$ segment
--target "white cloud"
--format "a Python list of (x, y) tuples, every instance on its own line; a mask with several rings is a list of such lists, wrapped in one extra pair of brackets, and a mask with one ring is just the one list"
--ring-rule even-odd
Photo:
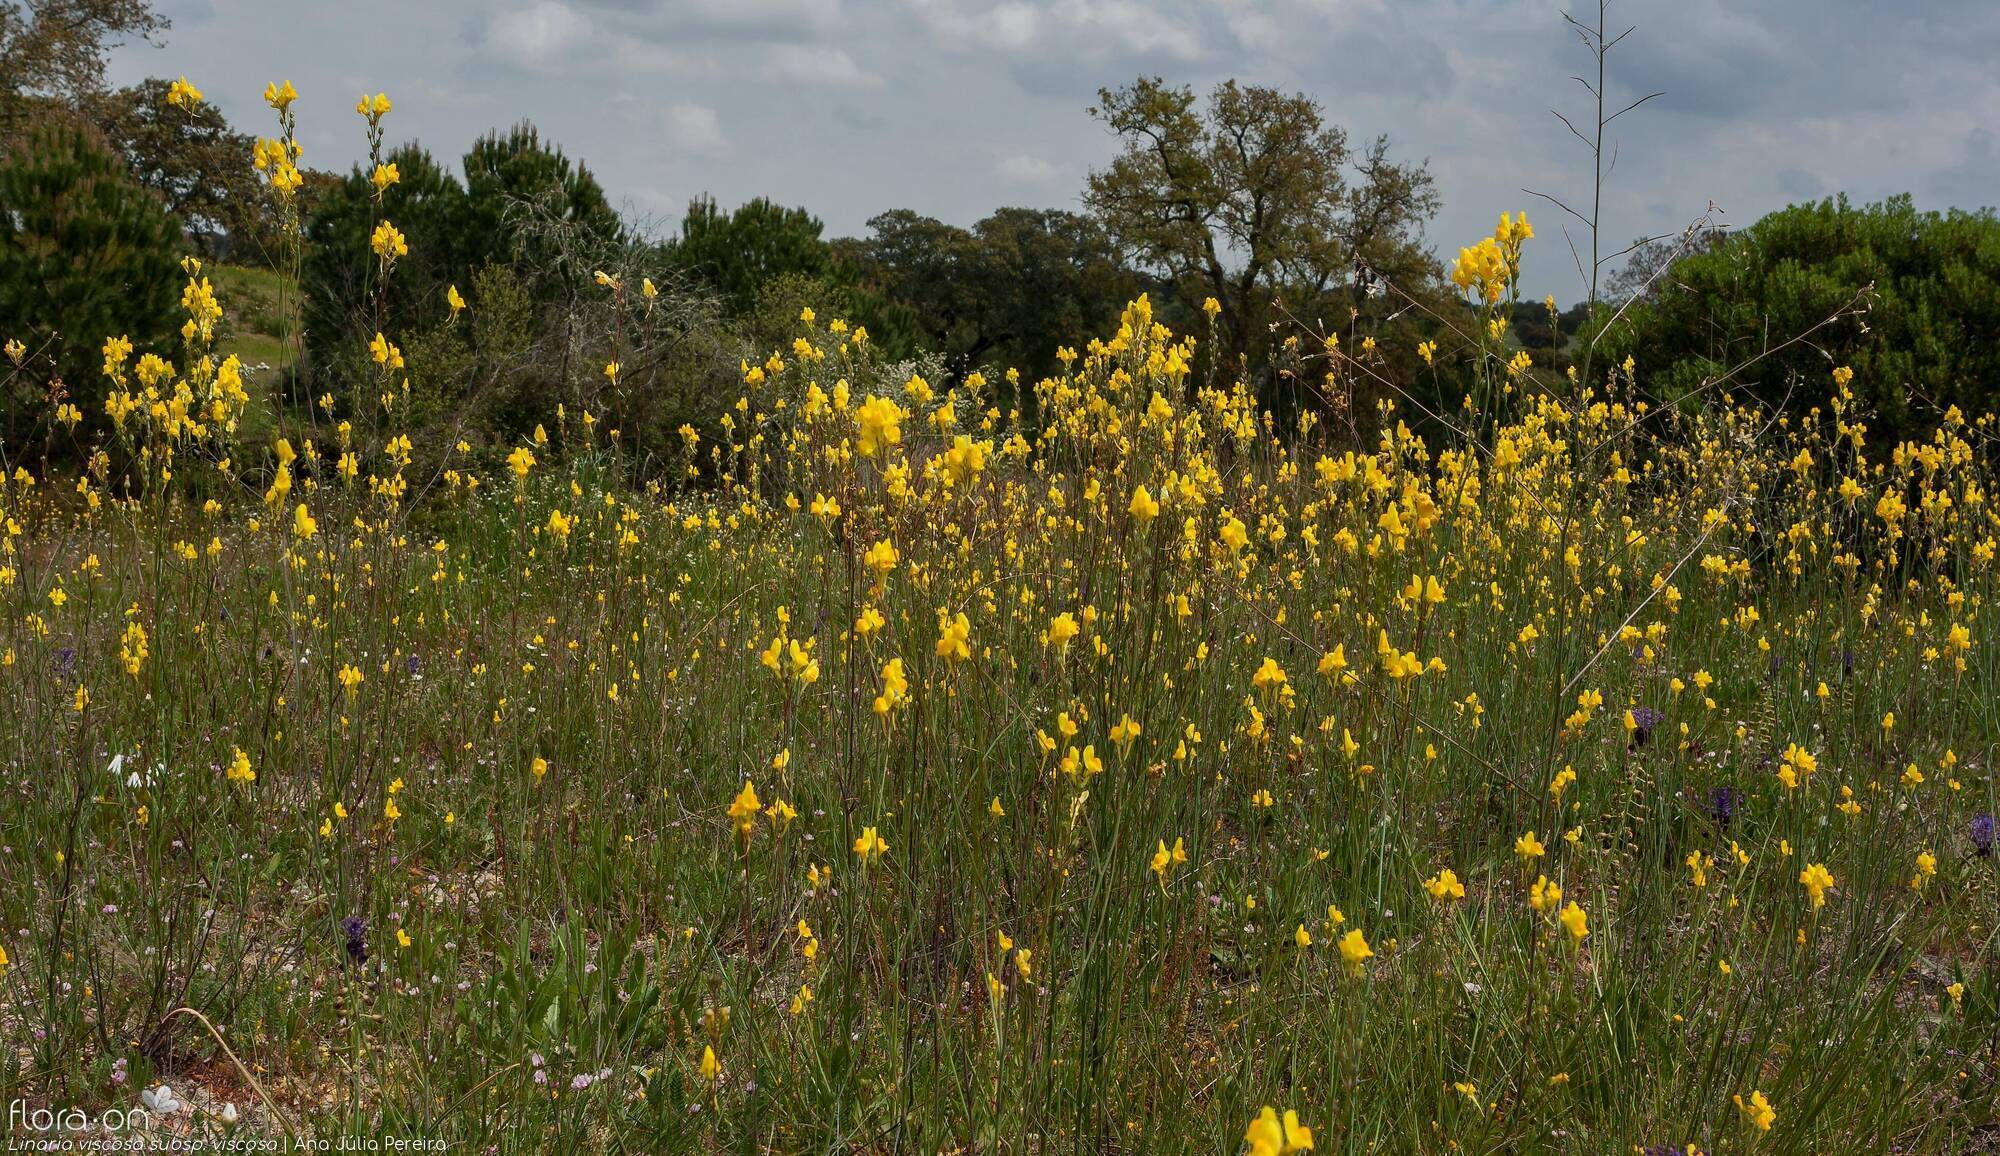
[(539, 71), (550, 69), (561, 63), (578, 44), (590, 36), (591, 20), (558, 0), (537, 0), (529, 7), (502, 12), (494, 16), (486, 30), (486, 46), (493, 53), (525, 69)]
[[(1065, 59), (1099, 60), (1121, 54), (1194, 62), (1210, 50), (1201, 30), (1167, 9), (1186, 7), (1185, 3), (1159, 3), (1155, 0), (1004, 0), (996, 5), (979, 0), (903, 0), (905, 6), (935, 45), (948, 51), (986, 52), (996, 50), (1020, 56), (1039, 51)], [(1190, 14), (1198, 21), (1205, 15), (1197, 9)]]
[(939, 47), (952, 51), (995, 49), (1012, 53), (1023, 52), (1034, 47), (1045, 24), (1043, 10), (1035, 4), (1015, 0), (990, 7), (968, 7), (959, 0), (903, 0), (923, 30)]
[(845, 49), (800, 45), (777, 45), (762, 56), (773, 78), (801, 84), (857, 88), (880, 88), (884, 82), (882, 77), (860, 67)]
[(668, 141), (683, 151), (704, 156), (715, 156), (727, 151), (728, 142), (715, 109), (707, 106), (690, 102), (675, 102), (664, 110), (664, 125)]
[(760, 30), (788, 28), (800, 31), (827, 32), (841, 23), (841, 0), (685, 0), (685, 12), (688, 17), (711, 28), (738, 28)]
[(1039, 185), (1053, 183), (1059, 175), (1058, 167), (1045, 159), (1027, 154), (1015, 154), (1002, 158), (996, 166), (996, 173), (1003, 178), (1017, 183)]
[(1089, 43), (1100, 39), (1112, 41), (1128, 52), (1144, 55), (1163, 55), (1185, 61), (1198, 60), (1203, 54), (1204, 44), (1198, 31), (1137, 0), (1056, 0), (1049, 14), (1065, 28), (1065, 37)]

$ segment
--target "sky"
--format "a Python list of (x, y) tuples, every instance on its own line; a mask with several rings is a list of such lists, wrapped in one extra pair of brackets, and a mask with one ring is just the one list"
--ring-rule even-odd
[[(479, 133), (526, 119), (593, 171), (630, 218), (661, 233), (675, 229), (690, 197), (710, 193), (726, 208), (759, 195), (812, 210), (831, 236), (862, 235), (871, 215), (899, 207), (965, 226), (1003, 205), (1078, 209), (1087, 173), (1110, 162), (1118, 143), (1088, 112), (1100, 88), (1154, 75), (1204, 91), (1227, 78), (1308, 93), (1356, 143), (1386, 132), (1399, 158), (1428, 161), (1444, 203), (1426, 238), (1443, 255), (1488, 234), (1501, 210), (1527, 210), (1538, 231), (1524, 264), (1524, 290), (1569, 302), (1583, 295), (1560, 210), (1523, 190), (1547, 191), (1582, 209), (1590, 199), (1590, 155), (1550, 111), (1587, 123), (1590, 98), (1572, 77), (1595, 64), (1562, 19), (1562, 0), (400, 0), (155, 0), (172, 27), (153, 42), (122, 45), (111, 58), (112, 82), (187, 75), (240, 131), (272, 133), (261, 90), (273, 78), (294, 81), (306, 164), (344, 170), (366, 153), (355, 97), (384, 90), (394, 99), (390, 142), (416, 139), (442, 159), (458, 157)], [(1609, 94), (1616, 103), (1663, 93), (1613, 125), (1618, 160), (1606, 187), (1602, 230), (1609, 252), (1644, 234), (1676, 232), (1703, 215), (1738, 227), (1779, 206), (1845, 192), (1858, 202), (1909, 191), (1922, 209), (2000, 204), (2000, 2), (1971, 0), (1614, 0), (1611, 30), (1636, 29), (1612, 52)]]

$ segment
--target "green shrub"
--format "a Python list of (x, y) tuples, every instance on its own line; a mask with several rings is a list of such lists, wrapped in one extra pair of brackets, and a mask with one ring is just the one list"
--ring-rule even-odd
[[(0, 158), (0, 323), (8, 330), (2, 337), (21, 341), (51, 373), (30, 374), (29, 388), (62, 385), (88, 417), (95, 419), (101, 411), (100, 349), (108, 336), (127, 335), (138, 348), (170, 357), (176, 328), (180, 230), (158, 199), (133, 182), (124, 163), (83, 127), (50, 123)], [(27, 434), (39, 410), (40, 397), (22, 397), (18, 378), (16, 395), (0, 397), (0, 436), (12, 444)]]
[[(1730, 380), (1766, 403), (1803, 410), (1827, 400), (1829, 370), (1846, 364), (1855, 370), (1854, 387), (1872, 413), (1870, 442), (1879, 446), (1922, 426), (1951, 404), (1973, 411), (1992, 408), (2000, 374), (2000, 220), (1990, 211), (1918, 212), (1907, 194), (1856, 209), (1843, 198), (1785, 208), (1680, 260), (1603, 335), (1601, 364), (1635, 357), (1641, 383), (1667, 400), (1684, 398), (1731, 369), (1750, 361)], [(1822, 327), (1820, 323), (1852, 307), (1855, 313)]]

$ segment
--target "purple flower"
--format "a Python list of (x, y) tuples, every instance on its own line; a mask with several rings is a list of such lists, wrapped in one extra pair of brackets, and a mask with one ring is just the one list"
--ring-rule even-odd
[(366, 923), (360, 915), (351, 915), (342, 921), (341, 928), (345, 938), (345, 950), (347, 957), (357, 965), (366, 964), (368, 957), (365, 941)]
[(1641, 706), (1632, 708), (1630, 712), (1634, 721), (1633, 746), (1644, 746), (1653, 730), (1663, 722), (1665, 717), (1662, 711), (1648, 707)]
[(55, 668), (59, 678), (66, 680), (73, 674), (76, 666), (77, 651), (72, 647), (63, 647), (57, 653), (55, 660)]
[(1995, 822), (1992, 815), (1982, 813), (1974, 818), (1970, 826), (1970, 836), (1977, 854), (1983, 857), (1991, 853), (1994, 841), (1995, 829)]
[(412, 676), (419, 675), (421, 668), (421, 663), (418, 655), (411, 653), (406, 660), (406, 669), (408, 674)]
[(1712, 789), (1707, 810), (1711, 818), (1725, 831), (1729, 828), (1732, 819), (1741, 804), (1741, 793), (1731, 786), (1719, 786)]

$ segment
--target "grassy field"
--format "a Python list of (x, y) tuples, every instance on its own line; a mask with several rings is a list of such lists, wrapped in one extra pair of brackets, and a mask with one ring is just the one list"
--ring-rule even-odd
[[(1249, 389), (1192, 373), (1194, 339), (1156, 327), (1144, 301), (1035, 388), (1037, 425), (998, 410), (983, 379), (927, 383), (879, 362), (859, 334), (821, 317), (747, 376), (718, 444), (688, 433), (683, 479), (629, 488), (613, 430), (567, 411), (500, 461), (456, 452), (421, 506), (411, 449), (365, 419), (272, 441), (229, 432), (252, 401), (198, 375), (180, 381), (200, 420), (139, 404), (119, 418), (129, 473), (7, 481), (1, 492), (0, 907), (0, 1097), (95, 1112), (175, 1090), (160, 1131), (439, 1139), (462, 1151), (1220, 1152), (1929, 1152), (1973, 1149), (1993, 1126), (2000, 992), (1995, 962), (1992, 418), (1950, 415), (1920, 444), (1870, 446), (1837, 368), (1811, 420), (1736, 407), (1649, 409), (1622, 368), (1572, 384), (1474, 330), (1425, 358), (1474, 365), (1482, 390), (1420, 439), (1389, 406), (1376, 445), (1262, 414)], [(1353, 338), (1302, 363), (1328, 393), (1377, 368)]]
[(223, 264), (207, 269), (223, 304), (227, 332), (217, 351), (222, 355), (234, 354), (251, 367), (280, 367), (296, 361), (296, 352), (288, 351), (287, 336), (299, 333), (297, 287), (286, 275), (269, 268)]

